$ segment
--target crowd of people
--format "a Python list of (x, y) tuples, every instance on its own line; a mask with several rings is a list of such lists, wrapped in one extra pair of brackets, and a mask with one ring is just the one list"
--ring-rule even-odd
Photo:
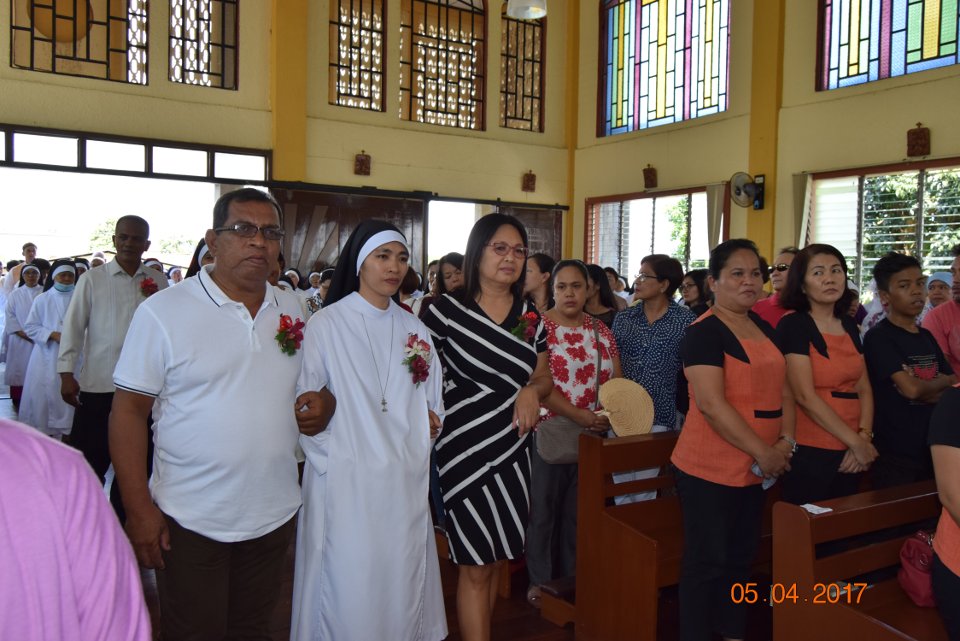
[[(55, 607), (64, 627), (74, 618), (98, 627), (87, 638), (150, 638), (135, 562), (156, 570), (162, 639), (267, 637), (288, 546), (297, 537), (291, 639), (444, 639), (448, 634), (434, 533), (442, 532), (458, 570), (456, 613), (462, 639), (489, 640), (501, 564), (525, 556), (530, 583), (527, 600), (538, 607), (544, 583), (575, 573), (577, 463), (549, 461), (539, 452), (540, 426), (555, 419), (612, 438), (599, 399), (598, 386), (620, 376), (640, 384), (652, 397), (654, 431), (679, 431), (672, 461), (683, 516), (684, 546), (680, 585), (681, 639), (745, 638), (746, 612), (729, 598), (731, 584), (748, 581), (759, 540), (764, 491), (779, 480), (784, 501), (803, 504), (936, 477), (944, 509), (935, 539), (934, 590), (951, 638), (960, 638), (960, 394), (960, 245), (949, 271), (926, 276), (916, 257), (890, 252), (873, 265), (876, 300), (866, 310), (848, 276), (846, 257), (829, 244), (782, 249), (769, 266), (749, 239), (729, 239), (712, 250), (707, 268), (688, 271), (672, 256), (645, 256), (631, 284), (612, 268), (530, 252), (526, 229), (518, 219), (497, 212), (477, 220), (464, 247), (428, 264), (422, 277), (412, 269), (409, 240), (390, 223), (368, 219), (353, 230), (335, 266), (319, 265), (305, 277), (283, 263), (280, 208), (268, 193), (244, 188), (219, 198), (208, 230), (185, 271), (142, 256), (150, 247), (148, 221), (129, 215), (116, 222), (114, 259), (42, 261), (30, 242), (3, 281), (5, 376), (21, 420), (37, 432), (0, 422), (0, 456), (16, 458), (19, 468), (0, 463), (1, 507), (32, 514), (19, 534), (0, 533), (0, 561), (9, 554), (30, 569), (0, 580), (0, 617), (25, 639), (42, 638), (47, 619), (24, 615)], [(123, 597), (71, 600), (55, 577), (73, 573), (77, 593), (87, 581), (103, 581)], [(99, 489), (113, 465), (113, 518)], [(84, 533), (86, 545), (54, 540), (61, 529)], [(70, 523), (39, 535), (44, 521)]]

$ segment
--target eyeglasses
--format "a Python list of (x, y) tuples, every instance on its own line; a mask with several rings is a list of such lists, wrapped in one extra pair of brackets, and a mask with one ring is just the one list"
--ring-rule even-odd
[(648, 280), (660, 280), (659, 276), (640, 273), (636, 276), (635, 280), (642, 283)]
[(232, 225), (214, 229), (215, 232), (219, 233), (227, 231), (232, 232), (243, 238), (254, 238), (258, 232), (262, 233), (264, 239), (272, 241), (280, 240), (285, 236), (285, 231), (278, 226), (266, 226), (260, 227), (251, 223), (243, 222), (239, 222)]
[(682, 291), (686, 291), (692, 289), (696, 289), (697, 285), (694, 283), (690, 283), (688, 284), (681, 284), (678, 288)]
[(788, 271), (790, 266), (788, 264), (780, 263), (781, 264), (772, 265), (768, 267), (768, 273), (772, 274), (775, 271), (780, 272), (784, 272)]
[(506, 256), (511, 252), (516, 259), (525, 259), (529, 252), (528, 248), (522, 245), (511, 246), (504, 242), (498, 242), (496, 243), (488, 243), (487, 246), (491, 247), (496, 254), (500, 256)]

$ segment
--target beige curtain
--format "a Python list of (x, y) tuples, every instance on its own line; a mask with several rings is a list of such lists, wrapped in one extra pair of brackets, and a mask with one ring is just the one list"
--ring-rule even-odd
[(794, 246), (803, 247), (806, 243), (809, 226), (813, 191), (812, 186), (812, 178), (810, 174), (801, 173), (793, 175), (794, 222)]
[(711, 250), (718, 245), (720, 241), (722, 218), (725, 203), (723, 201), (726, 188), (726, 183), (718, 183), (706, 186), (707, 219), (708, 231), (708, 238), (709, 246)]

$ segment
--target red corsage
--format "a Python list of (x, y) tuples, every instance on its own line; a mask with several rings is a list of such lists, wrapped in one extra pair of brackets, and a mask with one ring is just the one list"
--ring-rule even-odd
[(429, 342), (420, 339), (416, 334), (410, 333), (404, 349), (405, 357), (402, 362), (408, 369), (412, 376), (412, 380), (416, 387), (419, 387), (420, 383), (425, 382), (429, 375), (430, 361), (432, 356)]
[(140, 285), (140, 289), (141, 293), (144, 297), (148, 297), (156, 293), (159, 289), (157, 284), (153, 279), (148, 277), (141, 281)]
[(281, 314), (279, 327), (275, 337), (280, 347), (281, 352), (293, 357), (301, 347), (303, 336), (302, 330), (306, 325), (299, 317), (294, 322), (289, 315)]
[(539, 318), (537, 314), (531, 311), (519, 316), (517, 325), (510, 330), (513, 335), (524, 342), (528, 341), (533, 338), (536, 334)]

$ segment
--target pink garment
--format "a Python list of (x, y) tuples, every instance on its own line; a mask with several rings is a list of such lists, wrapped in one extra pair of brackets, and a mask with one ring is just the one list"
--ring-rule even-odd
[(108, 640), (151, 641), (150, 622), (143, 595), (139, 571), (129, 543), (93, 472), (78, 452), (22, 424), (0, 419), (0, 639), (22, 641), (104, 641)]
[(922, 324), (924, 328), (931, 332), (950, 364), (955, 374), (960, 375), (960, 303), (950, 300), (939, 305), (928, 312), (924, 318)]
[(782, 317), (790, 311), (779, 304), (779, 295), (775, 293), (770, 296), (757, 302), (751, 310), (756, 313), (773, 327), (776, 328)]

